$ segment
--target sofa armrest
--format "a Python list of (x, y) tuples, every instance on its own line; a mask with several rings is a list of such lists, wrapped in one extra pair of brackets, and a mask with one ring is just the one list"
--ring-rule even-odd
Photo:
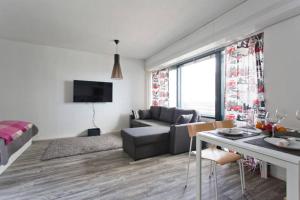
[[(197, 122), (195, 123), (184, 124), (178, 125), (171, 125), (170, 132), (170, 153), (174, 155), (187, 152), (189, 151), (190, 140), (187, 126), (191, 124), (201, 124), (206, 122)], [(194, 137), (193, 142), (192, 149), (195, 150), (196, 146), (196, 140)]]

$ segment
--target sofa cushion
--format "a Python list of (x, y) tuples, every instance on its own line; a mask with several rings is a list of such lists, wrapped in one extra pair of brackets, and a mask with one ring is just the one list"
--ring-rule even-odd
[(176, 121), (180, 115), (185, 115), (192, 114), (193, 116), (190, 122), (192, 123), (197, 122), (198, 118), (198, 115), (196, 110), (191, 110), (179, 109), (175, 109), (174, 120), (175, 123)]
[(193, 115), (194, 114), (189, 114), (187, 115), (180, 115), (177, 119), (175, 123), (178, 124), (186, 124), (191, 122)]
[(133, 110), (132, 109), (132, 113), (133, 119), (139, 119), (140, 118), (138, 112), (139, 111)]
[(170, 128), (170, 126), (171, 124), (167, 122), (160, 121), (151, 119), (141, 120), (143, 119), (136, 119), (138, 120), (133, 120), (134, 123), (137, 123), (141, 125), (148, 126), (161, 126)]
[(159, 120), (171, 123), (174, 123), (174, 113), (176, 108), (161, 107)]
[(161, 107), (159, 106), (152, 106), (151, 105), (150, 110), (152, 116), (152, 120), (153, 119), (159, 120), (161, 109)]
[(121, 135), (124, 140), (128, 140), (133, 142), (135, 146), (140, 146), (149, 144), (158, 143), (169, 140), (169, 134), (170, 128), (164, 127), (141, 127), (137, 128), (128, 128), (124, 129), (121, 131)]
[(151, 114), (150, 110), (139, 110), (138, 113), (140, 119), (151, 119)]

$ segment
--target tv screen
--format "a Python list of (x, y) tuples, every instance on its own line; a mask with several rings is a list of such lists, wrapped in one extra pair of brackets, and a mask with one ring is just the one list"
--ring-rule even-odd
[(111, 82), (100, 82), (88, 81), (74, 80), (73, 99), (74, 102), (112, 102), (112, 90), (113, 86)]

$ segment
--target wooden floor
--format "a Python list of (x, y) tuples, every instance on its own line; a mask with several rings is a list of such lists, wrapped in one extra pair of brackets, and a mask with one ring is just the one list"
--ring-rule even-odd
[[(48, 141), (41, 142), (36, 142), (6, 171), (0, 177), (0, 200), (32, 200), (39, 199), (43, 200), (60, 199), (72, 200), (87, 199), (112, 200), (183, 200), (195, 200), (195, 160), (194, 156), (191, 165), (191, 177), (188, 188), (184, 190), (185, 177), (187, 158), (187, 154), (183, 154), (175, 156), (165, 155), (151, 159), (134, 163), (122, 150), (116, 150), (89, 154), (45, 161), (40, 161), (41, 156), (47, 146)], [(251, 174), (247, 171), (246, 178), (247, 194), (243, 197), (241, 193), (238, 168), (236, 164), (233, 164), (218, 168), (219, 189), (219, 199), (226, 200), (254, 199), (261, 200), (282, 200), (285, 193), (285, 183), (281, 181), (271, 178), (266, 180), (261, 179), (256, 175)], [(208, 163), (205, 163), (204, 171), (203, 196), (205, 200), (210, 200), (214, 198), (213, 181), (207, 177), (208, 169)]]

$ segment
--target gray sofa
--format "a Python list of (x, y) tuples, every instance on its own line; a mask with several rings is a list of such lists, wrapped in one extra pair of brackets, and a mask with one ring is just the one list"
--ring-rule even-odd
[[(160, 107), (156, 106), (152, 106), (149, 110), (145, 110), (140, 113), (140, 119), (135, 119), (132, 115), (130, 121), (130, 128), (124, 129), (121, 132), (123, 143), (123, 149), (135, 160), (149, 157), (166, 153), (177, 154), (184, 153), (189, 151), (189, 145), (190, 139), (188, 133), (187, 125), (190, 123), (196, 123), (200, 121), (200, 117), (195, 110), (187, 110), (175, 108)], [(193, 115), (189, 123), (181, 124), (176, 124), (177, 119), (182, 115)], [(195, 149), (195, 141), (192, 148)]]

